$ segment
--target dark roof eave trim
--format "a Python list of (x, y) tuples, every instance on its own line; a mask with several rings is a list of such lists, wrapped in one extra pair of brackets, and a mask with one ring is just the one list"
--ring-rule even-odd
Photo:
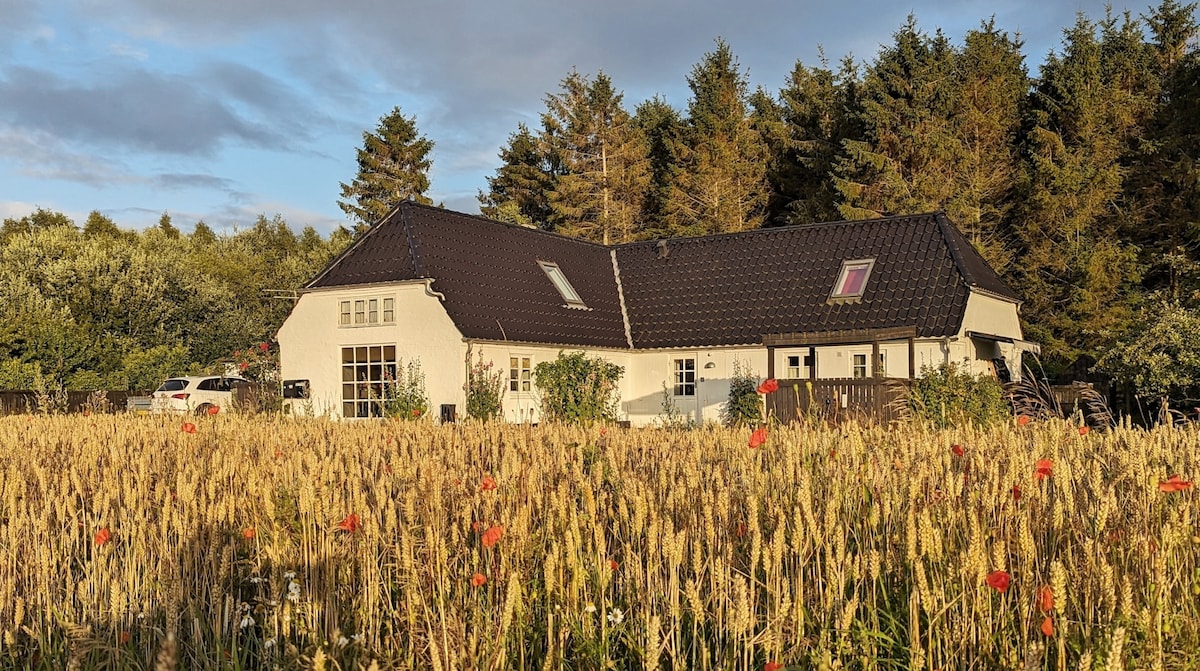
[(855, 329), (763, 335), (762, 344), (766, 346), (843, 345), (859, 344), (879, 341), (902, 340), (918, 337), (916, 327), (894, 327), (874, 329)]
[(1019, 308), (1023, 305), (1023, 301), (1017, 298), (1011, 296), (1007, 296), (993, 291), (990, 291), (977, 285), (969, 285), (969, 289), (973, 292), (991, 298), (1014, 304)]

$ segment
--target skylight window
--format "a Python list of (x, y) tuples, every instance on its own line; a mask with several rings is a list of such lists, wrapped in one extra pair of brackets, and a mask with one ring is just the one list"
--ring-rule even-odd
[(567, 279), (562, 271), (556, 263), (543, 261), (538, 261), (539, 265), (554, 285), (568, 306), (582, 308), (586, 306), (578, 294)]
[(874, 259), (844, 261), (837, 281), (830, 296), (830, 301), (847, 301), (860, 298), (863, 294), (873, 266)]

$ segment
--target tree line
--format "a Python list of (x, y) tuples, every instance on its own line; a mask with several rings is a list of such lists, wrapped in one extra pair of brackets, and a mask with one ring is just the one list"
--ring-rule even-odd
[(290, 310), (295, 292), (347, 245), (352, 234), (341, 228), (325, 239), (309, 226), (297, 236), (281, 218), (260, 216), (251, 228), (220, 236), (201, 220), (190, 234), (182, 234), (165, 213), (157, 226), (143, 231), (124, 230), (99, 212), (92, 212), (82, 227), (61, 213), (40, 209), (25, 217), (5, 219), (0, 226), (0, 389), (92, 391), (97, 389), (145, 391), (155, 389), (169, 376), (206, 372), (224, 373), (225, 364), (237, 364), (236, 352), (270, 342)]
[(1146, 334), (1145, 324), (1192, 315), (1200, 297), (1200, 63), (1195, 5), (1166, 0), (1141, 15), (1107, 13), (1097, 20), (1080, 14), (1033, 75), (1029, 71), (1022, 41), (987, 19), (956, 43), (941, 31), (924, 32), (912, 16), (870, 62), (796, 63), (778, 93), (752, 86), (729, 45), (722, 40), (690, 70), (687, 108), (679, 111), (657, 97), (629, 107), (609, 75), (571, 72), (548, 94), (536, 128), (520, 123), (499, 152), (501, 163), (478, 198), (485, 216), (607, 243), (944, 210), (1022, 298), (1026, 335), (1043, 346), (1043, 361), (1052, 372), (1075, 364), (1078, 372), (1096, 363), (1109, 374), (1155, 367), (1155, 375), (1200, 379), (1200, 364), (1181, 373), (1179, 344), (1132, 342)]

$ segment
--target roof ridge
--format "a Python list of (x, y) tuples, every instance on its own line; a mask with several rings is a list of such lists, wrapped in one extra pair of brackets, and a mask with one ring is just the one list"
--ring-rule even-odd
[(707, 240), (781, 232), (792, 232), (797, 230), (824, 227), (846, 226), (860, 224), (877, 224), (908, 219), (916, 219), (935, 218), (941, 211), (902, 215), (896, 215), (867, 219), (828, 221), (765, 227), (729, 232), (691, 236), (665, 237), (621, 243), (609, 246), (615, 248), (622, 248), (643, 245), (657, 244), (663, 241), (682, 242), (702, 240)]
[(487, 217), (481, 214), (472, 214), (460, 212), (443, 207), (410, 201), (404, 201), (401, 205), (420, 208), (457, 217), (475, 220), (489, 224), (530, 233), (534, 233), (606, 249), (611, 248), (615, 245), (607, 245), (582, 238), (568, 236), (536, 227), (532, 227)]

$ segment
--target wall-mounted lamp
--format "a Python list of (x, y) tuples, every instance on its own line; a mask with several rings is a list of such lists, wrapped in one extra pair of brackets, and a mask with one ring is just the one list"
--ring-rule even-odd
[(710, 361), (706, 363), (705, 362), (704, 369), (713, 369), (716, 367), (715, 362), (711, 361)]

